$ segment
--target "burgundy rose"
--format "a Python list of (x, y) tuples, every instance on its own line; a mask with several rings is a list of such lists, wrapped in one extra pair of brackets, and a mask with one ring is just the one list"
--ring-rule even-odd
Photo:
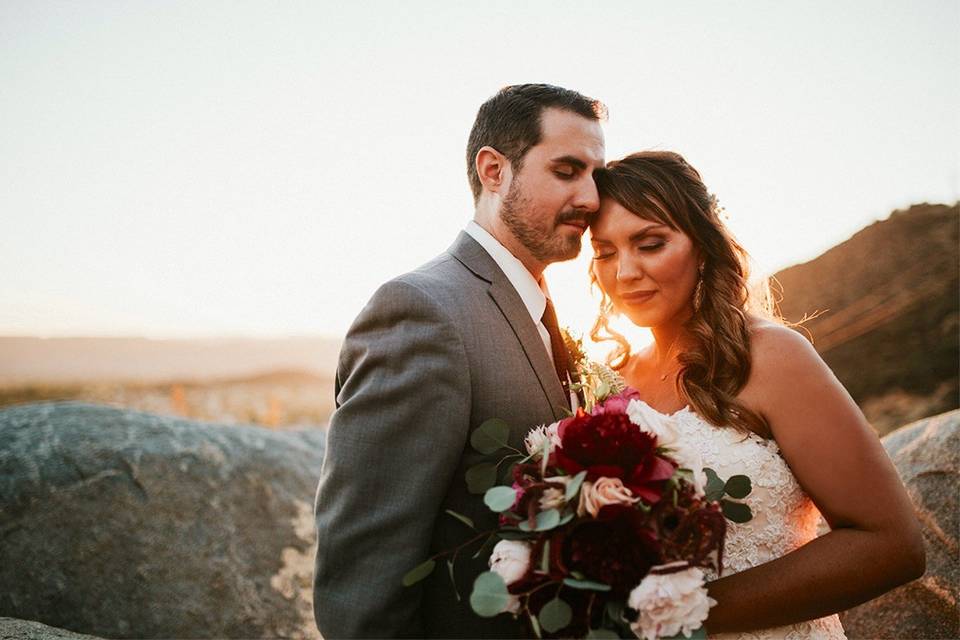
[(661, 542), (661, 552), (664, 563), (682, 560), (695, 567), (712, 568), (718, 571), (722, 565), (723, 550), (726, 531), (726, 521), (718, 502), (708, 502), (694, 492), (690, 485), (685, 485), (678, 491), (676, 505), (671, 501), (665, 501), (653, 507), (650, 514)]
[(613, 505), (602, 508), (596, 520), (587, 520), (575, 526), (563, 541), (563, 562), (568, 570), (581, 572), (590, 580), (598, 581), (611, 586), (610, 595), (615, 598), (626, 597), (640, 582), (650, 569), (660, 561), (659, 546), (651, 527), (649, 516), (638, 509), (621, 505)]
[(653, 504), (659, 501), (662, 495), (666, 480), (673, 476), (677, 466), (672, 462), (655, 454), (645, 461), (645, 465), (637, 466), (625, 481), (626, 486), (637, 496), (641, 497), (647, 504)]
[(602, 466), (610, 469), (619, 467), (620, 473), (616, 476), (622, 478), (625, 473), (632, 473), (635, 467), (642, 464), (655, 454), (656, 438), (652, 435), (642, 431), (623, 413), (607, 413), (596, 415), (582, 413), (560, 423), (559, 430), (562, 446), (557, 452), (558, 463), (570, 474), (596, 466)]

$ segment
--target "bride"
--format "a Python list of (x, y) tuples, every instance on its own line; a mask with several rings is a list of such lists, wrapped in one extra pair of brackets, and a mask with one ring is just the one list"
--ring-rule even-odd
[[(729, 523), (723, 573), (707, 586), (716, 602), (705, 625), (711, 637), (766, 638), (844, 638), (837, 614), (923, 574), (926, 565), (922, 539), (907, 495), (878, 438), (847, 392), (803, 336), (755, 310), (747, 291), (746, 253), (724, 226), (698, 172), (673, 152), (640, 152), (610, 163), (595, 175), (602, 202), (590, 233), (594, 253), (590, 277), (604, 295), (593, 337), (618, 342), (610, 362), (654, 410), (674, 416), (683, 438), (698, 449), (705, 463), (723, 478), (744, 473), (753, 481), (753, 491), (745, 500), (752, 508), (754, 519), (742, 524)], [(607, 320), (618, 312), (637, 325), (651, 328), (655, 341), (649, 348), (633, 352), (625, 339), (610, 328)], [(831, 527), (829, 533), (816, 537), (820, 513)]]

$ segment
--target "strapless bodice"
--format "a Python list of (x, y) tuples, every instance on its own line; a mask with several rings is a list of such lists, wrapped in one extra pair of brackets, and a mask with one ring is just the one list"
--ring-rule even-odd
[[(756, 434), (712, 425), (688, 408), (684, 408), (673, 415), (682, 442), (700, 453), (704, 466), (711, 468), (724, 480), (741, 473), (751, 479), (752, 491), (743, 501), (750, 506), (754, 517), (746, 523), (727, 522), (727, 534), (723, 557), (723, 575), (737, 573), (787, 554), (815, 538), (820, 520), (820, 512), (795, 478), (775, 441), (765, 439)], [(837, 615), (796, 624), (747, 633), (711, 635), (712, 640), (753, 640), (783, 638), (794, 640), (820, 638), (832, 640), (846, 638)]]

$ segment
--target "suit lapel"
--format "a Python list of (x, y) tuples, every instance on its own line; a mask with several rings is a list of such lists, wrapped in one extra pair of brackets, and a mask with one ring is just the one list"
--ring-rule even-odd
[(497, 264), (477, 242), (462, 231), (449, 252), (476, 275), (490, 283), (488, 292), (510, 326), (539, 382), (540, 386), (550, 405), (555, 419), (561, 419), (569, 407), (569, 401), (566, 397), (540, 335), (528, 311), (521, 298)]

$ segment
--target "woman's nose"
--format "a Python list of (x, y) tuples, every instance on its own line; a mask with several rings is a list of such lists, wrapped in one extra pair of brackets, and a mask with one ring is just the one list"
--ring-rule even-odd
[(618, 262), (617, 279), (620, 282), (628, 282), (637, 279), (642, 278), (643, 274), (642, 270), (636, 260), (627, 257), (622, 259)]

